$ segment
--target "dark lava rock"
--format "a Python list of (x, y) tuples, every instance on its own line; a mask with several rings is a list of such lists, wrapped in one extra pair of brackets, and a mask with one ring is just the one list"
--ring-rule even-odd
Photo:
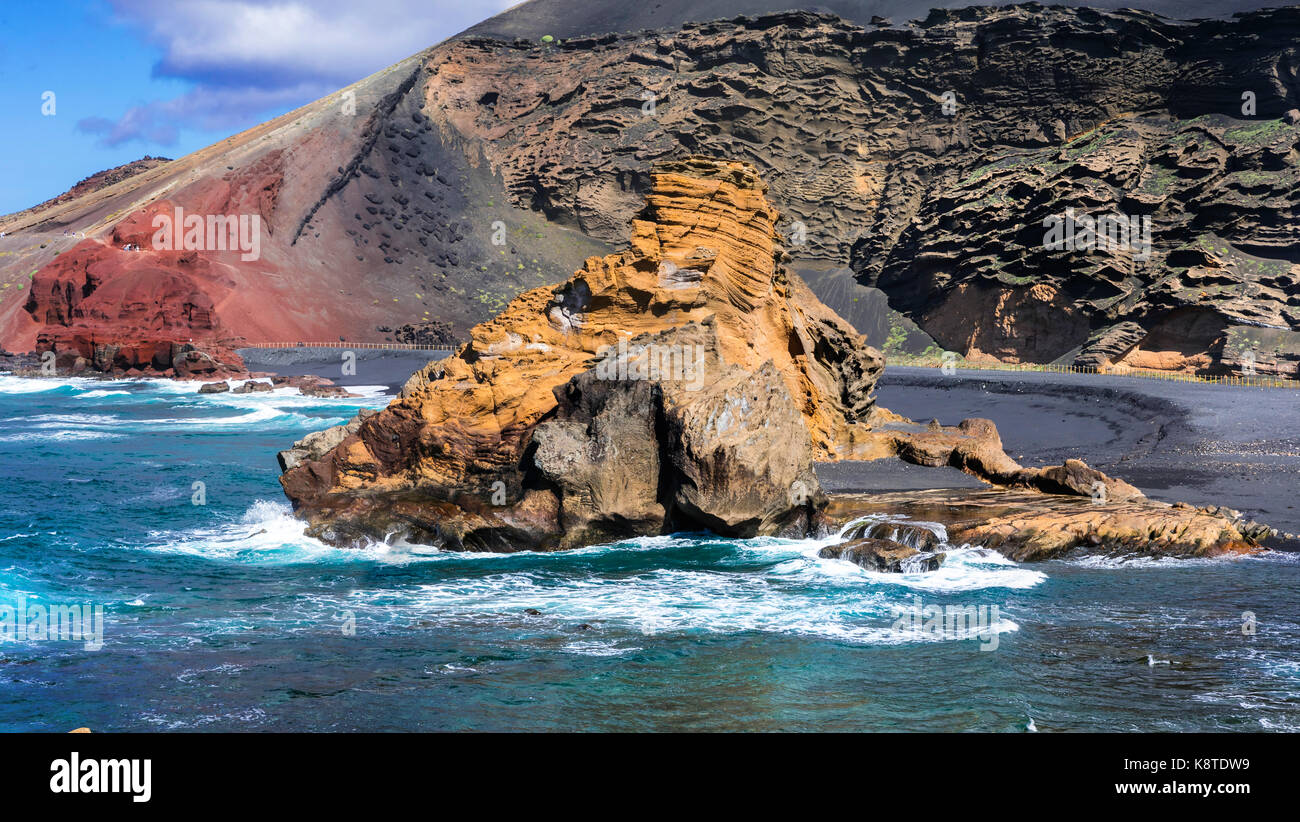
[(946, 558), (946, 553), (922, 552), (901, 543), (886, 539), (862, 538), (824, 547), (818, 554), (822, 558), (848, 560), (870, 571), (894, 573), (909, 573), (938, 570)]
[(1095, 369), (1103, 369), (1121, 359), (1147, 337), (1147, 331), (1136, 322), (1126, 321), (1105, 328), (1091, 335), (1081, 351), (1074, 360), (1073, 365)]
[(887, 522), (864, 523), (848, 529), (844, 535), (847, 540), (857, 540), (865, 538), (898, 542), (919, 551), (934, 551), (942, 544), (934, 532), (922, 526), (904, 522)]

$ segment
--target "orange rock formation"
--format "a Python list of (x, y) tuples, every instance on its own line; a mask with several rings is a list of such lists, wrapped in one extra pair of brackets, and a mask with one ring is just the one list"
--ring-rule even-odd
[(752, 372), (771, 360), (802, 413), (817, 456), (831, 459), (872, 410), (871, 388), (883, 367), (883, 357), (846, 323), (819, 302), (797, 276), (785, 270), (775, 226), (777, 211), (765, 200), (766, 187), (749, 164), (694, 158), (658, 169), (644, 216), (633, 222), (630, 248), (622, 253), (587, 260), (584, 268), (559, 287), (542, 287), (520, 294), (501, 315), (472, 329), (471, 340), (449, 359), (432, 363), (412, 378), (401, 397), (322, 459), (289, 469), (281, 481), (295, 502), (341, 491), (383, 492), (422, 486), (482, 493), (498, 478), (510, 482), (535, 426), (557, 403), (553, 390), (595, 365), (599, 355), (634, 337), (713, 318), (723, 360)]

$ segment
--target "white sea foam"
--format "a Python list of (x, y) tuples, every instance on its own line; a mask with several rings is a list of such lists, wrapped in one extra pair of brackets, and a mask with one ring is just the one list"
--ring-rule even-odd
[(895, 585), (918, 591), (945, 592), (975, 591), (994, 588), (1015, 589), (1027, 589), (1039, 585), (1049, 577), (1043, 572), (1022, 568), (996, 554), (997, 559), (991, 559), (985, 549), (966, 547), (944, 549), (948, 557), (936, 571), (898, 574), (861, 571), (876, 583)]
[[(301, 597), (289, 622), (313, 627), (350, 610), (363, 622), (393, 624), (437, 617), (439, 624), (518, 620), (527, 608), (543, 613), (527, 622), (539, 630), (568, 632), (575, 623), (591, 623), (594, 633), (563, 645), (569, 653), (603, 656), (630, 653), (627, 641), (600, 635), (604, 626), (651, 636), (673, 633), (776, 632), (864, 644), (897, 645), (972, 638), (894, 631), (894, 605), (906, 605), (919, 590), (942, 593), (1033, 587), (1048, 577), (1025, 569), (992, 551), (968, 548), (950, 549), (948, 564), (931, 574), (869, 574), (852, 563), (818, 558), (819, 549), (840, 537), (793, 541), (769, 536), (737, 541), (709, 535), (675, 535), (646, 537), (556, 554), (521, 553), (511, 554), (458, 553), (417, 545), (375, 545), (363, 550), (333, 548), (303, 534), (304, 525), (283, 502), (258, 501), (238, 521), (152, 535), (146, 550), (196, 556), (210, 561), (259, 564), (326, 563), (466, 563), (473, 571), (337, 593), (314, 593)], [(709, 559), (698, 567), (675, 567), (680, 549), (698, 546)], [(984, 635), (1018, 630), (1017, 623), (1005, 617), (984, 629)], [(654, 554), (672, 550), (676, 561), (659, 566)], [(600, 570), (604, 557), (613, 563), (610, 572)], [(247, 628), (231, 623), (228, 630), (237, 634)]]
[[(56, 441), (110, 439), (125, 436), (124, 430), (186, 431), (238, 428), (261, 428), (270, 423), (316, 430), (347, 422), (348, 416), (320, 416), (303, 412), (309, 409), (320, 410), (322, 400), (302, 396), (295, 390), (254, 395), (239, 395), (231, 400), (212, 402), (199, 401), (180, 404), (181, 413), (173, 416), (136, 419), (105, 413), (52, 413), (13, 418), (13, 423), (31, 426), (36, 431), (18, 432), (0, 436), (0, 443), (30, 440), (51, 440)], [(229, 408), (233, 413), (217, 416), (187, 416), (184, 411), (215, 407)], [(341, 400), (329, 400), (325, 406), (338, 405)]]
[(174, 718), (155, 712), (144, 712), (139, 719), (167, 730), (176, 730), (220, 724), (238, 723), (256, 725), (264, 722), (267, 718), (266, 711), (256, 706), (235, 711), (216, 714), (203, 714)]
[[(1048, 576), (1042, 572), (1023, 568), (996, 551), (967, 545), (948, 546), (946, 529), (942, 524), (883, 514), (858, 518), (846, 524), (835, 538), (807, 542), (802, 555), (818, 563), (822, 573), (849, 578), (864, 577), (876, 584), (940, 593), (972, 591), (996, 588), (1021, 589), (1031, 588), (1045, 581)], [(904, 523), (925, 528), (935, 534), (941, 543), (937, 550), (946, 553), (945, 561), (937, 570), (913, 573), (892, 573), (868, 571), (847, 560), (819, 558), (817, 553), (826, 545), (842, 542), (844, 534), (857, 525), (884, 521)]]
[(1212, 557), (1176, 557), (1166, 556), (1156, 557), (1145, 555), (1089, 555), (1067, 560), (1069, 564), (1091, 569), (1116, 570), (1163, 569), (1169, 570), (1188, 569), (1217, 565), (1227, 561), (1239, 560), (1249, 558), (1239, 555)]
[(30, 431), (0, 436), (0, 442), (68, 441), (120, 439), (126, 435), (122, 434), (104, 431), (83, 430), (52, 430), (48, 431)]
[[(389, 613), (398, 607), (414, 616), (436, 614), (441, 622), (480, 622), (533, 607), (542, 612), (540, 619), (567, 625), (578, 623), (636, 631), (645, 636), (687, 633), (727, 634), (757, 632), (812, 636), (855, 643), (890, 645), (968, 639), (972, 637), (895, 631), (893, 605), (898, 599), (879, 591), (850, 591), (840, 588), (791, 583), (757, 572), (750, 574), (679, 569), (659, 569), (626, 576), (610, 577), (589, 576), (564, 579), (518, 571), (425, 584), (402, 590), (400, 604), (394, 604), (396, 590), (355, 591), (343, 601), (330, 597), (315, 603), (322, 616), (339, 609)], [(629, 649), (596, 637), (569, 645), (569, 650), (603, 654), (626, 653)], [(984, 635), (1018, 630), (1013, 621), (1002, 619), (984, 629)]]
[(335, 548), (304, 535), (305, 523), (293, 516), (287, 503), (259, 500), (249, 507), (239, 521), (201, 527), (182, 532), (151, 532), (144, 549), (155, 553), (188, 555), (208, 559), (272, 565), (331, 560), (374, 561), (366, 552)]
[(212, 429), (243, 428), (253, 427), (262, 428), (268, 423), (280, 425), (290, 424), (318, 429), (322, 429), (347, 422), (347, 417), (324, 417), (305, 414), (268, 404), (248, 406), (245, 412), (223, 416), (205, 417), (156, 418), (132, 420), (130, 424), (162, 431), (200, 431)]
[(65, 378), (51, 377), (20, 377), (9, 375), (0, 375), (0, 393), (7, 394), (19, 394), (42, 393), (56, 390), (66, 387), (83, 388), (94, 385), (102, 385), (102, 381), (85, 378), (69, 377)]
[(133, 392), (118, 390), (90, 390), (76, 396), (80, 399), (97, 399), (112, 396), (128, 396)]
[(941, 543), (947, 544), (948, 540), (946, 526), (941, 523), (922, 520), (916, 520), (906, 515), (898, 515), (882, 513), (858, 517), (844, 524), (838, 533), (841, 538), (851, 529), (864, 524), (873, 524), (885, 522), (921, 527), (934, 533)]
[(579, 655), (601, 657), (622, 656), (642, 649), (636, 647), (623, 647), (614, 642), (602, 641), (593, 641), (587, 642), (577, 641), (566, 644), (563, 648), (566, 652)]
[(196, 387), (186, 393), (186, 400), (208, 405), (227, 405), (246, 407), (269, 404), (286, 407), (328, 407), (338, 405), (356, 405), (383, 406), (393, 398), (385, 394), (386, 386), (345, 386), (348, 392), (359, 395), (355, 397), (319, 397), (304, 395), (298, 387), (278, 387), (271, 390), (252, 393), (236, 393), (232, 391), (208, 394), (199, 394)]
[(287, 413), (276, 407), (268, 405), (250, 409), (247, 413), (220, 417), (203, 417), (178, 420), (157, 419), (145, 421), (153, 426), (166, 427), (176, 425), (186, 428), (206, 428), (228, 426), (244, 426), (253, 425), (270, 421), (282, 416), (299, 416)]
[[(272, 565), (302, 563), (469, 563), (482, 568), (474, 573), (441, 575), (433, 581), (370, 587), (344, 594), (309, 594), (297, 602), (301, 611), (287, 620), (309, 626), (337, 620), (340, 613), (353, 612), (364, 622), (392, 624), (436, 617), (440, 624), (517, 621), (528, 607), (542, 612), (527, 621), (539, 630), (567, 631), (580, 622), (593, 625), (594, 635), (566, 642), (565, 651), (583, 655), (621, 655), (637, 649), (599, 632), (606, 627), (643, 634), (764, 632), (812, 636), (854, 643), (901, 644), (968, 639), (972, 637), (896, 631), (894, 605), (908, 603), (913, 590), (963, 591), (1036, 585), (1044, 576), (971, 549), (959, 549), (949, 576), (927, 583), (921, 578), (935, 574), (898, 575), (868, 574), (850, 563), (817, 559), (819, 547), (833, 540), (784, 540), (772, 538), (733, 541), (706, 535), (676, 535), (641, 538), (559, 554), (473, 554), (437, 551), (425, 546), (376, 546), (366, 550), (336, 549), (303, 535), (303, 525), (282, 502), (258, 501), (236, 522), (171, 534), (154, 534), (148, 550), (191, 555), (215, 561)], [(725, 548), (699, 568), (657, 567), (654, 553), (707, 544)], [(984, 635), (1019, 630), (1014, 620), (1003, 618), (984, 629)], [(619, 563), (617, 573), (600, 571), (601, 555)], [(223, 627), (238, 635), (247, 627), (233, 623)]]
[(41, 414), (28, 417), (14, 417), (13, 422), (25, 424), (33, 424), (38, 428), (58, 428), (71, 425), (82, 426), (112, 426), (120, 423), (120, 418), (112, 415), (96, 414)]
[[(195, 393), (179, 398), (177, 407), (190, 409), (223, 408), (244, 412), (221, 416), (144, 420), (144, 424), (167, 429), (217, 428), (260, 426), (273, 420), (278, 424), (292, 424), (318, 430), (346, 422), (351, 416), (326, 417), (305, 413), (308, 409), (318, 412), (326, 408), (382, 407), (390, 398), (383, 395), (383, 386), (367, 387), (364, 396), (357, 398), (322, 398), (305, 396), (296, 388), (278, 388), (268, 392), (244, 394), (223, 393), (202, 395)], [(355, 393), (362, 393), (356, 389), (348, 388)]]
[(150, 390), (157, 393), (176, 394), (183, 395), (197, 393), (203, 382), (188, 380), (181, 380), (165, 378), (145, 378), (134, 382), (147, 385)]

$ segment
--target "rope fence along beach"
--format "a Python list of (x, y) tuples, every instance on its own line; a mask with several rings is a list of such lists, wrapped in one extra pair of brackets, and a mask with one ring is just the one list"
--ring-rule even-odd
[(277, 349), (312, 348), (391, 350), (414, 351), (435, 351), (454, 352), (457, 346), (453, 345), (428, 345), (405, 343), (372, 343), (336, 341), (332, 342), (310, 342), (294, 341), (292, 342), (276, 342), (242, 343), (237, 347), (246, 348)]
[(1117, 366), (1101, 369), (1097, 367), (1055, 364), (1030, 364), (991, 362), (970, 362), (962, 360), (940, 361), (933, 358), (916, 358), (888, 356), (886, 365), (932, 368), (951, 368), (963, 370), (1085, 374), (1134, 377), (1186, 383), (1199, 383), (1247, 387), (1300, 389), (1300, 380), (1264, 375), (1231, 375), (1205, 376), (1187, 373)]

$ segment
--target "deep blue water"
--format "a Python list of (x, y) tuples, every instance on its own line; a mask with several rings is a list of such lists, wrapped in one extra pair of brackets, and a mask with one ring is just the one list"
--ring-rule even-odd
[[(161, 381), (24, 380), (0, 376), (0, 605), (93, 603), (105, 606), (104, 648), (88, 651), (80, 641), (0, 639), (0, 730), (445, 730), (1194, 730), (1294, 730), (1300, 727), (1300, 566), (1292, 554), (1217, 561), (1080, 561), (1017, 565), (988, 552), (954, 547), (946, 568), (929, 575), (877, 575), (815, 554), (824, 541), (730, 540), (688, 534), (553, 555), (472, 555), (384, 547), (359, 552), (330, 548), (303, 537), (279, 490), (274, 452), (306, 433), (347, 419), (361, 404), (382, 405), (377, 391), (365, 400), (318, 400), (285, 389), (270, 395), (196, 395), (197, 386)], [(999, 617), (977, 637), (899, 632), (891, 605), (997, 605)], [(1244, 611), (1254, 612), (1258, 632), (1242, 633)], [(206, 504), (194, 505), (195, 482), (205, 483)]]

